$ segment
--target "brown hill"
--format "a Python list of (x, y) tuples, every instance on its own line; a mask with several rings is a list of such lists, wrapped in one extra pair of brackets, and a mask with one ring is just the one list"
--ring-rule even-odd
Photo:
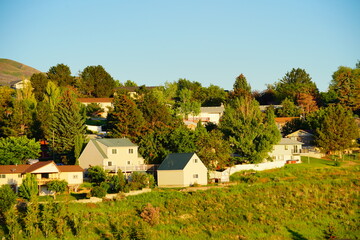
[(35, 73), (40, 73), (40, 71), (36, 69), (23, 64), (12, 60), (0, 58), (0, 85), (9, 85), (14, 81), (25, 79), (25, 78), (30, 79), (31, 75)]

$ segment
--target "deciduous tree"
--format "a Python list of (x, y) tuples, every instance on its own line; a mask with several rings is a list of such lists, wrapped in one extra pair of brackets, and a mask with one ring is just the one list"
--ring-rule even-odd
[(29, 173), (26, 173), (26, 175), (22, 183), (19, 188), (19, 196), (31, 202), (32, 201), (37, 197), (38, 193), (38, 184), (36, 178), (36, 176)]
[(71, 77), (71, 71), (69, 67), (67, 65), (63, 64), (57, 64), (56, 66), (52, 66), (47, 73), (47, 76), (50, 81), (52, 81), (61, 87), (69, 86), (73, 86), (75, 81), (75, 79), (72, 75)]
[(24, 136), (20, 137), (16, 137), (0, 138), (0, 165), (24, 164), (25, 164), (26, 160), (38, 158), (41, 151), (39, 142), (37, 142), (33, 139), (29, 139)]
[(67, 188), (68, 184), (66, 180), (55, 180), (48, 182), (47, 185), (48, 190), (54, 192), (54, 198), (56, 198), (56, 194), (65, 192)]
[(82, 80), (81, 85), (81, 89), (83, 93), (89, 96), (101, 98), (99, 97), (107, 97), (111, 96), (114, 92), (114, 90), (116, 83), (115, 81), (107, 71), (100, 65), (96, 66), (90, 66), (86, 67), (80, 75), (80, 76)]
[(15, 205), (17, 196), (16, 196), (15, 192), (11, 189), (10, 185), (6, 184), (5, 184), (0, 187), (0, 213), (6, 213), (9, 209)]

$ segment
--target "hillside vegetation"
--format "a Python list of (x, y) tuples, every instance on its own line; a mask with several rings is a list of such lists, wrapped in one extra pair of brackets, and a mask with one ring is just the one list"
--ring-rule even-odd
[(8, 224), (2, 224), (4, 234), (8, 234), (8, 230), (15, 231), (12, 236), (17, 238), (21, 235), (27, 239), (54, 239), (58, 238), (71, 239), (328, 239), (332, 238), (345, 239), (356, 239), (360, 236), (359, 213), (359, 174), (360, 166), (358, 161), (346, 163), (339, 167), (334, 166), (333, 162), (315, 159), (309, 159), (309, 163), (290, 165), (280, 169), (254, 173), (237, 173), (233, 178), (236, 184), (225, 187), (194, 191), (179, 191), (179, 189), (160, 189), (149, 193), (97, 204), (91, 203), (86, 204), (74, 203), (50, 203), (40, 207), (41, 211), (34, 218), (30, 215), (37, 211), (30, 207), (27, 213), (19, 213), (15, 215), (10, 212), (7, 218)]
[(12, 60), (0, 58), (0, 85), (3, 84), (8, 84), (12, 81), (21, 80), (25, 78), (30, 79), (31, 75), (35, 73), (39, 73), (40, 71), (34, 68), (30, 67), (26, 65)]

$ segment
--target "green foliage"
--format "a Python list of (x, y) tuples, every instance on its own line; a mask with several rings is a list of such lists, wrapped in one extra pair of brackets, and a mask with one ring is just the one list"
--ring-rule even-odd
[(240, 93), (240, 95), (246, 94), (250, 94), (251, 92), (251, 87), (249, 83), (247, 82), (246, 77), (242, 74), (240, 74), (236, 79), (236, 80), (233, 86), (234, 92), (236, 92)]
[(62, 193), (66, 191), (68, 184), (66, 180), (54, 180), (49, 182), (48, 181), (47, 186), (48, 190), (55, 192), (55, 194), (60, 193)]
[(114, 88), (116, 84), (114, 79), (111, 76), (101, 65), (97, 65), (99, 66), (89, 66), (84, 69), (80, 76), (81, 76), (82, 81), (81, 82), (80, 90), (86, 95), (99, 98), (102, 97), (110, 97), (114, 92)]
[(268, 113), (264, 119), (256, 100), (252, 99), (250, 95), (246, 95), (241, 97), (233, 99), (227, 107), (226, 106), (225, 112), (221, 120), (220, 128), (233, 147), (234, 151), (244, 159), (254, 163), (263, 161), (263, 159), (267, 157), (268, 152), (271, 150), (273, 145), (279, 141), (281, 137), (279, 132), (277, 130), (275, 125), (273, 112)]
[(63, 87), (73, 85), (75, 80), (74, 77), (71, 76), (71, 71), (69, 67), (67, 65), (63, 64), (57, 64), (56, 66), (52, 66), (47, 73), (48, 78), (51, 82), (52, 81), (58, 85), (58, 86)]
[(334, 91), (335, 92), (340, 103), (344, 106), (348, 107), (354, 111), (358, 111), (360, 108), (360, 68), (355, 68), (353, 69), (348, 67), (340, 66), (337, 71), (333, 74), (331, 83), (329, 87), (330, 91)]
[(114, 137), (126, 137), (132, 140), (137, 140), (142, 134), (145, 130), (146, 122), (141, 112), (137, 107), (135, 103), (126, 95), (122, 94), (123, 95), (118, 95), (114, 97), (113, 103), (114, 107), (108, 114), (107, 118), (108, 122), (108, 126), (109, 136)]
[(180, 153), (184, 153), (193, 152), (196, 150), (195, 141), (195, 136), (193, 131), (184, 126), (182, 126), (177, 128), (170, 134), (169, 141), (169, 148), (171, 152)]
[(353, 145), (353, 141), (359, 137), (359, 132), (354, 130), (358, 128), (357, 127), (351, 111), (346, 110), (345, 108), (340, 105), (332, 105), (325, 109), (324, 119), (321, 125), (317, 130), (316, 140), (316, 144), (326, 152), (339, 151), (341, 152)]
[(36, 178), (36, 176), (29, 173), (26, 173), (25, 179), (23, 181), (18, 190), (19, 192), (19, 196), (31, 202), (32, 201), (37, 198), (38, 192), (38, 184)]
[(34, 159), (39, 157), (40, 149), (40, 144), (33, 139), (29, 139), (24, 136), (20, 137), (16, 137), (0, 138), (0, 165), (24, 164), (27, 159)]
[(0, 186), (0, 213), (5, 213), (11, 208), (15, 205), (17, 196), (8, 184), (7, 184)]
[(101, 198), (105, 197), (107, 192), (103, 187), (99, 186), (95, 186), (95, 187), (91, 189), (91, 196), (92, 196), (96, 197)]
[(130, 176), (129, 180), (130, 188), (133, 190), (138, 190), (144, 188), (149, 187), (149, 178), (147, 174), (142, 172), (133, 172)]
[(33, 89), (33, 92), (37, 101), (42, 101), (44, 98), (44, 94), (49, 80), (48, 79), (45, 74), (41, 73), (36, 73), (32, 75), (30, 79), (31, 85)]
[(91, 103), (87, 105), (86, 106), (86, 115), (89, 117), (98, 117), (103, 111), (104, 113), (104, 109), (100, 107), (99, 103)]
[(282, 108), (277, 109), (276, 115), (280, 117), (298, 117), (300, 114), (300, 110), (294, 103), (294, 102), (287, 98), (286, 98), (281, 102)]
[(293, 68), (290, 72), (287, 72), (285, 76), (281, 80), (275, 84), (275, 89), (279, 100), (284, 100), (282, 99), (288, 98), (296, 103), (299, 93), (306, 93), (315, 96), (318, 94), (318, 90), (315, 84), (309, 74), (303, 69), (297, 68), (298, 69)]
[(97, 185), (99, 185), (106, 180), (106, 173), (105, 171), (102, 167), (98, 166), (93, 166), (89, 168), (88, 169), (88, 177), (90, 178), (90, 182), (95, 183)]
[(179, 95), (179, 100), (177, 103), (177, 107), (180, 114), (186, 119), (188, 119), (188, 115), (191, 114), (195, 116), (199, 114), (200, 112), (201, 103), (193, 99), (193, 92), (190, 90), (186, 88), (184, 88), (180, 90)]
[(85, 129), (85, 120), (81, 114), (79, 113), (80, 109), (80, 104), (77, 102), (75, 94), (72, 90), (68, 89), (63, 92), (62, 98), (57, 107), (55, 111), (54, 117), (51, 123), (50, 128), (47, 134), (47, 139), (51, 141), (50, 145), (55, 153), (59, 154), (64, 155), (73, 160), (71, 164), (75, 164), (74, 150), (75, 152), (75, 146), (77, 146), (77, 156), (79, 152), (80, 143), (76, 141), (80, 139), (84, 139)]

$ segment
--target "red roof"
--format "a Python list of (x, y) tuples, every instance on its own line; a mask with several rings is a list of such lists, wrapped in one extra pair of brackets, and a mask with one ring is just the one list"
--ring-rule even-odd
[[(0, 165), (0, 174), (19, 173), (24, 174), (26, 173), (30, 173), (36, 170), (49, 164), (55, 163), (52, 161), (40, 161), (31, 165), (26, 164), (14, 165)], [(76, 165), (69, 165), (57, 166), (56, 164), (57, 169), (61, 172), (83, 172), (83, 170), (80, 166)]]

